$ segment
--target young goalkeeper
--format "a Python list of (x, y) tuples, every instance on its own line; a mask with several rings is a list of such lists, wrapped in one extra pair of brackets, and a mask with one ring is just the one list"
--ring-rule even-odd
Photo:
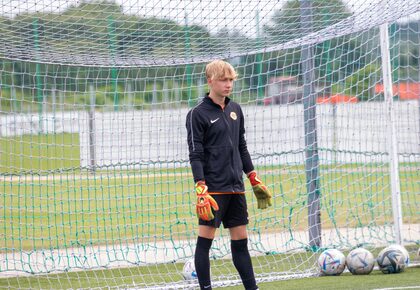
[(207, 64), (205, 72), (210, 92), (193, 108), (187, 114), (186, 123), (190, 162), (194, 179), (197, 198), (196, 210), (199, 219), (198, 236), (195, 254), (195, 265), (199, 283), (201, 289), (211, 289), (209, 252), (217, 229), (223, 223), (224, 228), (228, 228), (231, 240), (231, 249), (233, 262), (242, 280), (245, 289), (258, 289), (247, 244), (248, 240), (246, 225), (248, 224), (248, 215), (243, 178), (244, 172), (250, 181), (258, 203), (258, 208), (264, 209), (271, 205), (271, 194), (267, 188), (257, 176), (247, 148), (244, 125), (244, 116), (240, 106), (228, 97), (231, 93), (237, 74), (230, 64), (221, 60), (216, 60)]

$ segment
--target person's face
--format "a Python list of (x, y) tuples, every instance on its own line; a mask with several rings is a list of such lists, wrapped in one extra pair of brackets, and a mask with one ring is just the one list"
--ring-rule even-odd
[(216, 95), (220, 97), (226, 97), (230, 95), (232, 91), (234, 79), (227, 77), (221, 77), (223, 78), (214, 79), (210, 79), (209, 78), (208, 83), (212, 92)]

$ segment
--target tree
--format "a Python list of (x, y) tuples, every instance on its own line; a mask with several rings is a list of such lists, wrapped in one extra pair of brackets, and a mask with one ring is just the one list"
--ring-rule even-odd
[[(275, 11), (274, 15), (273, 15), (269, 24), (264, 25), (263, 30), (268, 37), (276, 39), (279, 42), (283, 42), (302, 37), (300, 15), (300, 0), (290, 0), (279, 10)], [(326, 27), (334, 24), (351, 15), (351, 13), (341, 0), (312, 0), (312, 13), (313, 17), (312, 30), (314, 32), (318, 31)]]
[(374, 88), (374, 84), (378, 82), (381, 78), (381, 69), (379, 65), (371, 64), (367, 65), (351, 74), (351, 75), (344, 79), (344, 86), (345, 88), (343, 92), (346, 95), (357, 96), (359, 101), (365, 101), (380, 100), (382, 96), (375, 95)]
[[(343, 77), (365, 66), (368, 62), (366, 58), (370, 59), (371, 54), (376, 52), (372, 49), (375, 39), (367, 37), (363, 31), (356, 36), (349, 34), (339, 33), (332, 39), (322, 39), (322, 32), (318, 32), (320, 41), (314, 47), (314, 60), (316, 71), (316, 76), (320, 84), (327, 86), (337, 81)], [(264, 26), (264, 33), (271, 43), (280, 43), (298, 39), (304, 36), (301, 29), (301, 0), (290, 0), (281, 9), (276, 11), (271, 19), (270, 23)], [(312, 32), (317, 32), (335, 24), (350, 16), (351, 12), (349, 10), (341, 0), (312, 0)], [(277, 71), (277, 74), (298, 75), (299, 71), (300, 50), (293, 48), (278, 51), (277, 59), (282, 60), (275, 63), (272, 61), (270, 65), (270, 71)], [(278, 65), (277, 70), (274, 66)]]

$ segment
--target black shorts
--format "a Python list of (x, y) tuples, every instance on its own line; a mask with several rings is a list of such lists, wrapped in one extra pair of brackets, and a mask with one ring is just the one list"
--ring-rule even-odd
[(230, 228), (234, 227), (248, 224), (248, 215), (246, 199), (245, 194), (218, 194), (212, 196), (216, 201), (219, 207), (219, 211), (213, 211), (215, 218), (210, 221), (205, 221), (199, 218), (199, 225), (205, 225), (214, 227), (219, 228), (222, 221), (224, 228)]

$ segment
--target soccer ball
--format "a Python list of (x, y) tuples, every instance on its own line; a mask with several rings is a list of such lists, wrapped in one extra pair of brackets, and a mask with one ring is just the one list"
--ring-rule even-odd
[(385, 274), (398, 273), (403, 272), (405, 267), (405, 257), (404, 253), (400, 250), (394, 248), (386, 247), (379, 253), (377, 258), (377, 262), (381, 271)]
[(356, 248), (351, 251), (347, 256), (346, 261), (347, 267), (350, 272), (355, 275), (361, 275), (366, 274), (364, 275), (371, 273), (375, 264), (375, 259), (373, 255), (369, 250), (362, 248)]
[(185, 280), (192, 280), (197, 279), (197, 274), (195, 268), (194, 259), (192, 258), (186, 261), (183, 267), (183, 269), (182, 276), (183, 276)]
[(322, 274), (327, 275), (339, 275), (344, 271), (345, 267), (345, 262), (346, 258), (342, 252), (336, 249), (327, 249), (321, 253), (318, 259), (318, 265)]
[(388, 246), (388, 248), (397, 249), (398, 249), (404, 254), (405, 260), (404, 258), (405, 266), (408, 266), (410, 262), (410, 256), (408, 252), (404, 246), (398, 244), (395, 244)]

